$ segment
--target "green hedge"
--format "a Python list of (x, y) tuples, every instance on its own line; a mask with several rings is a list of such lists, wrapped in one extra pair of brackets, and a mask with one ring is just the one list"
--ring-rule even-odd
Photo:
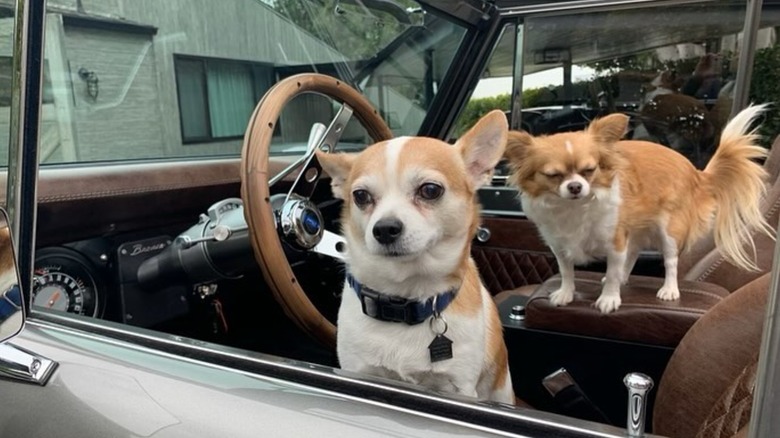
[[(497, 96), (474, 99), (470, 100), (460, 115), (454, 130), (454, 137), (457, 138), (478, 121), (481, 116), (495, 109), (500, 109), (506, 111), (510, 110), (511, 106), (511, 96), (508, 92)], [(545, 88), (526, 89), (523, 93), (523, 101), (524, 107), (531, 107), (538, 106), (543, 95), (550, 91)]]
[(766, 146), (770, 146), (774, 140), (780, 133), (780, 45), (756, 51), (749, 97), (752, 103), (773, 103), (767, 113), (759, 131)]

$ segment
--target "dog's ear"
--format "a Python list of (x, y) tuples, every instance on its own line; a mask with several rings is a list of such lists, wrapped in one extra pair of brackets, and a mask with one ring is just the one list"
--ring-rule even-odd
[(478, 187), (486, 183), (502, 156), (506, 147), (508, 128), (508, 124), (505, 113), (500, 110), (494, 110), (483, 117), (466, 133), (461, 137), (456, 144), (460, 151), (470, 178), (474, 187)]
[(331, 154), (316, 150), (316, 156), (323, 169), (331, 178), (331, 186), (334, 196), (339, 199), (347, 199), (346, 195), (344, 185), (352, 168), (356, 155), (343, 153)]
[(628, 125), (629, 117), (620, 113), (615, 113), (604, 117), (596, 119), (589, 125), (587, 132), (595, 138), (599, 142), (603, 144), (610, 145), (620, 140), (626, 133)]
[(508, 134), (508, 138), (505, 153), (504, 155), (512, 166), (517, 166), (524, 161), (528, 154), (528, 152), (533, 143), (533, 137), (525, 131), (510, 131)]

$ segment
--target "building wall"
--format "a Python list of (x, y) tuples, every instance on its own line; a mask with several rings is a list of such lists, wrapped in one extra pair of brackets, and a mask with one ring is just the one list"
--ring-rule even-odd
[[(44, 162), (96, 161), (120, 159), (239, 154), (241, 139), (192, 144), (182, 143), (174, 63), (174, 54), (258, 62), (280, 66), (292, 66), (330, 63), (343, 59), (340, 54), (280, 16), (266, 4), (255, 0), (49, 0), (45, 48), (47, 88), (54, 96), (54, 103), (44, 104), (41, 137), (41, 157)], [(321, 122), (328, 122), (332, 113), (330, 104), (321, 97), (319, 102), (295, 102), (288, 112), (312, 121), (321, 113)], [(116, 29), (77, 24), (62, 19), (64, 15), (156, 28), (156, 33), (129, 30), (118, 25)], [(13, 19), (0, 19), (0, 56), (10, 56)], [(77, 75), (81, 67), (93, 72), (98, 76), (99, 93), (96, 100), (87, 95), (87, 83)], [(8, 108), (0, 108), (0, 156), (7, 157)], [(283, 122), (283, 135), (306, 138), (308, 132), (298, 134), (296, 125)]]
[[(119, 157), (128, 159), (163, 156), (166, 142), (163, 126), (170, 123), (171, 115), (164, 117), (159, 102), (159, 90), (156, 68), (157, 64), (151, 35), (71, 26), (64, 26), (65, 47), (74, 103), (72, 111), (74, 123), (77, 161), (110, 160)], [(77, 73), (82, 68), (93, 71), (98, 77), (98, 98), (94, 100), (87, 94), (87, 84)]]

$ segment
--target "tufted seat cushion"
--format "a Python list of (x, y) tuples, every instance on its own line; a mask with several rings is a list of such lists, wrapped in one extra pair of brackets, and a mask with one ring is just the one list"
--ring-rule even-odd
[[(556, 307), (549, 303), (549, 294), (560, 286), (561, 280), (559, 275), (552, 277), (535, 289), (527, 303), (525, 323), (527, 327), (587, 336), (637, 342), (655, 345), (676, 346), (691, 326), (705, 313), (729, 294), (728, 290), (717, 285), (709, 283), (685, 281), (679, 281), (681, 299), (674, 301), (662, 301), (656, 298), (656, 293), (663, 283), (663, 279), (652, 277), (632, 276), (629, 283), (621, 288), (622, 305), (618, 310), (609, 314), (603, 314), (593, 305), (601, 292), (603, 274), (578, 270), (575, 280), (575, 300), (567, 306)], [(526, 288), (519, 293), (528, 292)]]
[(653, 431), (657, 434), (674, 438), (695, 437), (703, 429), (706, 437), (726, 437), (732, 431), (744, 425), (749, 417), (750, 402), (752, 397), (744, 393), (752, 391), (754, 386), (753, 365), (760, 349), (770, 285), (770, 274), (766, 274), (734, 292), (699, 320), (690, 330), (675, 350), (658, 385), (653, 416)]
[(736, 435), (739, 431), (747, 426), (750, 420), (756, 380), (758, 357), (757, 353), (753, 360), (749, 362), (712, 408), (704, 424), (699, 431), (695, 438), (729, 438)]

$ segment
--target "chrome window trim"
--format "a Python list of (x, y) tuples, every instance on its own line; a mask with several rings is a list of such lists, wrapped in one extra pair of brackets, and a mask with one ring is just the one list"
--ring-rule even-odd
[(29, 313), (29, 299), (32, 290), (37, 214), (38, 143), (40, 131), (41, 103), (43, 72), (46, 0), (17, 0), (14, 24), (13, 61), (13, 83), (9, 142), (8, 179), (6, 187), (7, 193), (7, 202), (12, 238), (16, 246), (17, 265), (20, 275), (20, 285), (24, 298), (24, 312)]
[[(525, 35), (525, 21), (518, 18), (514, 18), (516, 34), (514, 41), (515, 46), (514, 51), (512, 88), (512, 92), (510, 106), (510, 115), (511, 117), (510, 130), (520, 130), (522, 127), (522, 112), (523, 104), (522, 99), (524, 71)], [(498, 179), (503, 178), (503, 182), (506, 183), (507, 177), (493, 177), (494, 184)]]
[[(360, 375), (335, 368), (219, 345), (187, 338), (90, 318), (59, 314), (49, 311), (36, 311), (28, 321), (31, 326), (73, 335), (137, 351), (149, 352), (181, 360), (203, 364), (225, 370), (333, 392), (343, 397), (442, 420), (497, 433), (537, 436), (584, 437), (614, 438), (625, 437), (625, 429), (540, 411), (504, 405), (498, 410), (496, 404), (476, 401), (460, 396), (442, 396), (402, 382)], [(368, 392), (372, 396), (370, 400), (360, 395)], [(459, 418), (469, 418), (474, 421), (460, 422)], [(230, 365), (219, 364), (222, 360)]]
[(742, 109), (748, 106), (750, 83), (752, 77), (758, 31), (760, 26), (760, 20), (763, 4), (763, 0), (746, 0), (747, 3), (745, 20), (743, 30), (743, 44), (738, 61), (737, 76), (735, 80), (735, 88), (730, 117), (731, 119)]

